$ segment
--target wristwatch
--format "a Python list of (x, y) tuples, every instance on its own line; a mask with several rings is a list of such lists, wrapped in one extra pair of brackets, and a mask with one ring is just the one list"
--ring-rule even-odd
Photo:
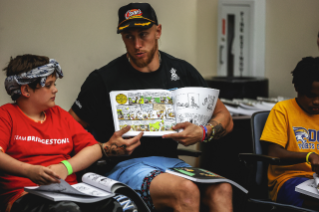
[(210, 142), (213, 138), (215, 134), (215, 132), (214, 125), (210, 123), (207, 123), (206, 126), (210, 126), (211, 128), (211, 135), (208, 137), (207, 135), (205, 140), (203, 141), (205, 142)]

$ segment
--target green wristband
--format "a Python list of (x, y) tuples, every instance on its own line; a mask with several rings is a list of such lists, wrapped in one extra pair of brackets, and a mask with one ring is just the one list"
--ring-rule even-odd
[(310, 164), (309, 160), (308, 160), (310, 155), (313, 153), (317, 154), (314, 152), (309, 152), (306, 157), (306, 161), (309, 165)]
[(67, 169), (68, 173), (68, 175), (70, 175), (74, 172), (73, 171), (71, 164), (66, 160), (61, 161), (62, 165), (63, 163)]

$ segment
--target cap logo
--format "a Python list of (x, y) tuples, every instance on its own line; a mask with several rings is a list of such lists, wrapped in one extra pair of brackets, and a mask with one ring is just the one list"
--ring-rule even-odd
[(133, 25), (142, 26), (146, 26), (151, 24), (151, 22), (146, 22), (148, 23), (136, 23)]
[(125, 18), (127, 19), (134, 18), (138, 18), (133, 16), (142, 16), (143, 13), (142, 12), (140, 9), (131, 9), (133, 10), (128, 10), (125, 14)]

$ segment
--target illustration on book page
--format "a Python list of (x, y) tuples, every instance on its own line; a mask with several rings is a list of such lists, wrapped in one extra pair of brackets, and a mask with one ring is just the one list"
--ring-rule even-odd
[(122, 129), (127, 126), (131, 126), (130, 131), (123, 136), (137, 135), (140, 131), (144, 131), (144, 135), (153, 136), (160, 136), (165, 134), (174, 132), (173, 127), (178, 123), (186, 122), (187, 121), (197, 125), (205, 125), (211, 118), (218, 98), (219, 90), (209, 88), (195, 87), (188, 87), (184, 88), (180, 88), (173, 91), (158, 89), (137, 90), (121, 91), (113, 91), (110, 93), (115, 130)]
[(211, 119), (217, 100), (218, 90), (211, 90), (197, 90), (193, 88), (185, 88), (181, 89), (174, 90), (174, 97), (173, 101), (175, 102), (176, 108), (175, 112), (176, 118), (176, 122), (178, 123), (187, 121), (197, 125), (204, 125)]
[(174, 108), (173, 104), (172, 95), (170, 91), (153, 89), (153, 90), (144, 90), (129, 91), (120, 93), (115, 95), (116, 103), (116, 110), (118, 122), (119, 130), (129, 125), (131, 126), (130, 131), (161, 132), (173, 132), (172, 127), (176, 124)]

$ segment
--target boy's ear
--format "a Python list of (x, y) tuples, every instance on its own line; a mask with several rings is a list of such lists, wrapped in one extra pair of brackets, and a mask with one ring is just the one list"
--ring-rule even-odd
[(22, 96), (27, 97), (27, 99), (30, 95), (29, 89), (30, 91), (30, 89), (28, 85), (21, 85), (20, 89), (21, 91)]

